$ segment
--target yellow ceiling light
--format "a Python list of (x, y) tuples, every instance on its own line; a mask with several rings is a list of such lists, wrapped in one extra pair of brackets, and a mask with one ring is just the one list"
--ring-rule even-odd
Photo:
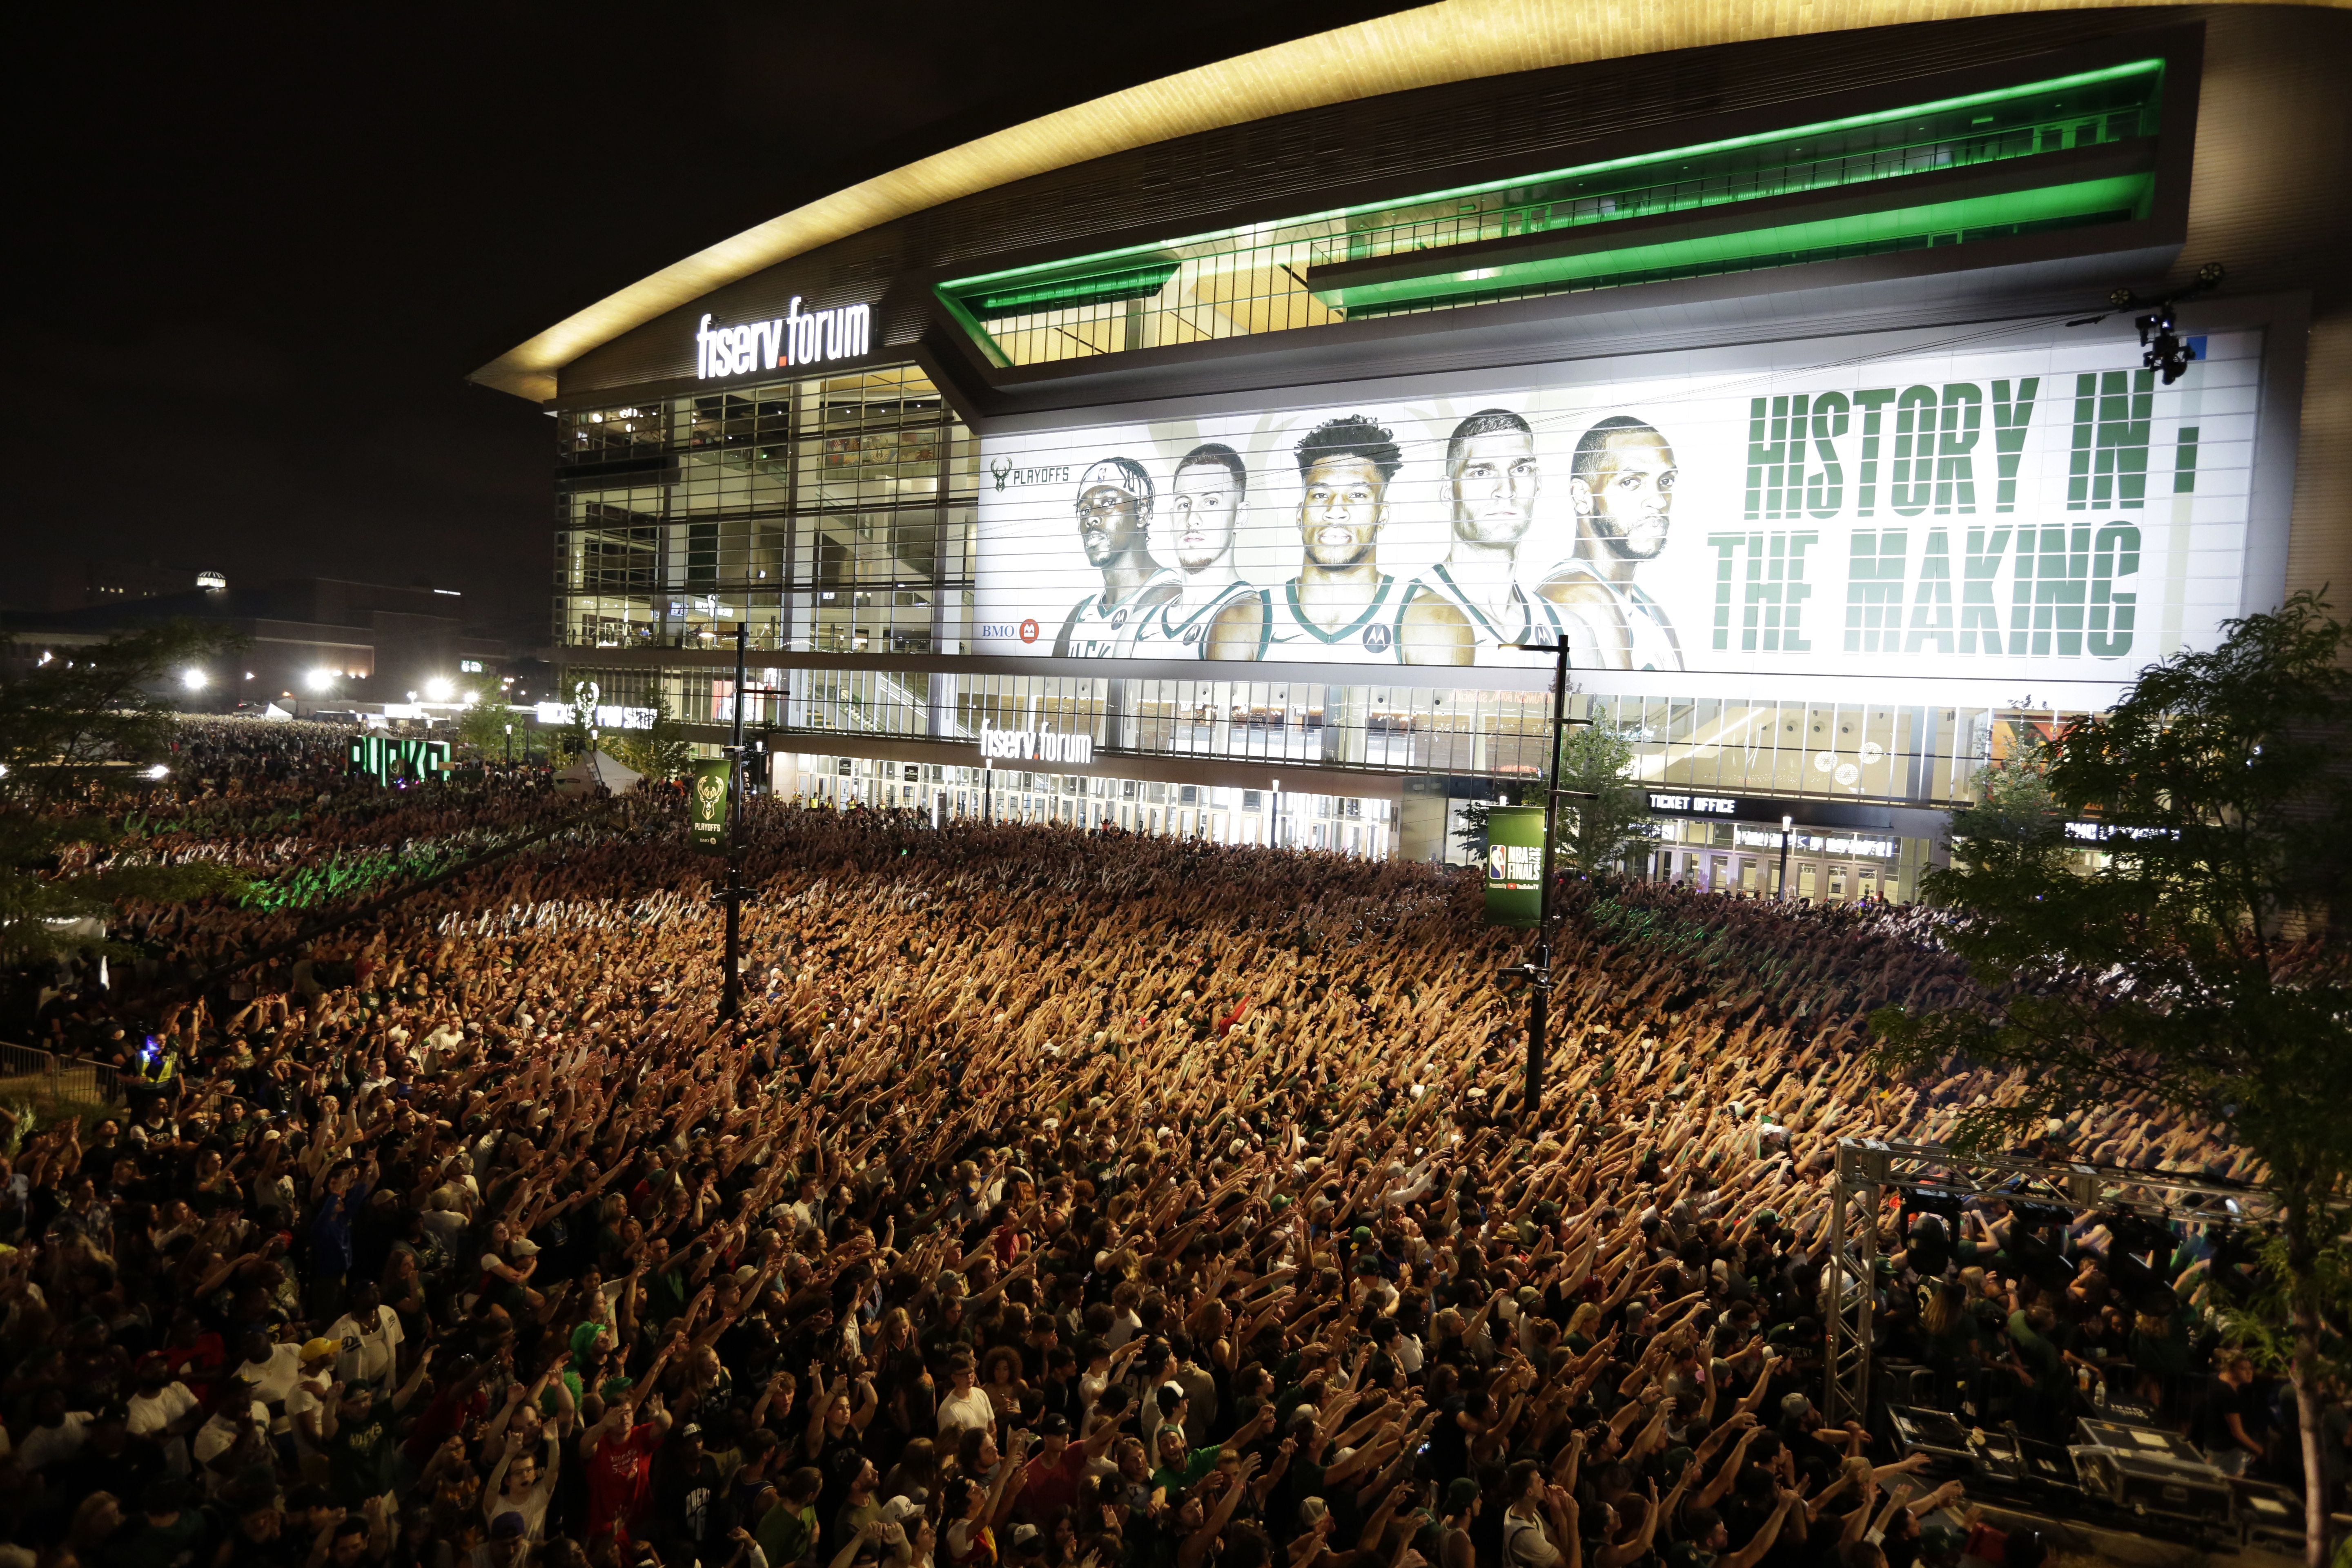
[[(917, 161), (796, 208), (675, 263), (553, 325), (473, 373), (473, 381), (537, 401), (556, 395), (556, 371), (619, 335), (738, 279), (835, 241), (973, 194), (1137, 147), (1344, 101), (1475, 79), (1666, 51), (1867, 27), (2018, 13), (2137, 7), (2143, 0), (1446, 0), (1292, 41), (1140, 85), (1040, 117)], [(2352, 0), (2315, 0), (2329, 6), (2352, 6)]]

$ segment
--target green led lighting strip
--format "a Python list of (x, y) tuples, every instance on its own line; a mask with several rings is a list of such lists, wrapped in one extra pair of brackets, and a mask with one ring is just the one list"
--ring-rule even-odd
[(1902, 241), (2029, 225), (2037, 226), (2145, 210), (2153, 177), (2141, 174), (1717, 235), (1623, 247), (1575, 255), (1313, 290), (1326, 304), (1347, 309), (1393, 307), (1404, 301), (1437, 303), (1449, 294), (1560, 289), (1615, 275), (1656, 273), (1688, 275), (1735, 270), (1759, 258), (1857, 247), (1896, 247)]
[[(1407, 298), (1437, 309), (1453, 294), (1606, 286), (1595, 280), (1674, 268), (1727, 271), (1740, 264), (1729, 247), (1787, 258), (1788, 253), (1890, 247), (1885, 223), (1958, 236), (2028, 224), (2040, 229), (2147, 206), (2146, 179), (2122, 202), (2090, 199), (2090, 183), (1983, 200), (2024, 205), (2025, 216), (1984, 216), (1962, 203), (1913, 205), (1840, 224), (1874, 226), (1822, 238), (1815, 225), (1787, 225), (1740, 235), (1504, 265), (1450, 279), (1436, 273), (1379, 284), (1313, 288), (1308, 273), (1318, 265), (1402, 255), (1523, 233), (1550, 233), (1664, 212), (1732, 206), (1748, 200), (1986, 163), (2153, 132), (2146, 118), (2159, 101), (2165, 62), (2155, 58), (1997, 89), (1343, 208), (1286, 220), (950, 279), (935, 288), (942, 306), (995, 365), (1123, 351), (1118, 342), (1088, 335), (1113, 305), (1175, 318), (1192, 342), (1322, 324), (1317, 308), (1388, 312)], [(1169, 329), (1129, 329), (1125, 350), (1166, 343)], [(2089, 102), (2059, 97), (2109, 84), (2137, 84), (2137, 96), (2091, 92)], [(1756, 148), (1781, 155), (1769, 163), (1723, 157)], [(1980, 108), (1990, 112), (1936, 127), (1924, 121)], [(1875, 128), (1892, 131), (1896, 140), (1839, 139)], [(1508, 205), (1474, 206), (1465, 199), (1499, 194)], [(1308, 318), (1274, 303), (1288, 289)], [(1463, 199), (1456, 212), (1414, 210)], [(1345, 227), (1367, 216), (1388, 221)]]

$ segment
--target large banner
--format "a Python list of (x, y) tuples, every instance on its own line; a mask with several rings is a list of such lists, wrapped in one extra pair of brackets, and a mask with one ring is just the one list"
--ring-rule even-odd
[(2182, 381), (2161, 388), (2131, 345), (2053, 327), (2033, 336), (1768, 372), (1689, 372), (1604, 381), (1585, 364), (1529, 371), (1518, 388), (1372, 396), (1316, 387), (1263, 413), (986, 437), (982, 442), (975, 616), (981, 653), (1261, 661), (1470, 664), (1543, 660), (1517, 647), (1567, 639), (1578, 668), (2124, 679), (2166, 652), (2210, 645), (2240, 605), (2261, 342), (2256, 331), (2210, 335)]

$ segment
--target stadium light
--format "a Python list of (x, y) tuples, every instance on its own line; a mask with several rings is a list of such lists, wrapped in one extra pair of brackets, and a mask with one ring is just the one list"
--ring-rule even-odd
[(167, 776), (170, 771), (167, 765), (159, 763), (152, 765), (145, 771), (145, 776), (150, 779), (159, 781)]
[(449, 701), (454, 690), (453, 683), (445, 677), (436, 677), (428, 679), (425, 685), (425, 691), (429, 700), (438, 702)]
[(192, 692), (203, 690), (208, 683), (208, 678), (206, 672), (200, 668), (192, 668), (183, 672), (182, 684), (186, 689)]
[(311, 691), (323, 692), (330, 689), (336, 678), (333, 671), (320, 667), (307, 673), (304, 683)]

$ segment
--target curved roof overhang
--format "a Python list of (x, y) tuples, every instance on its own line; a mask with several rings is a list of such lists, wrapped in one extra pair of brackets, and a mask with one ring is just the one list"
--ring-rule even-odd
[[(556, 396), (556, 372), (588, 352), (667, 311), (775, 264), (891, 221), (1024, 178), (1171, 139), (1340, 102), (1469, 79), (1658, 52), (1867, 27), (2020, 13), (2134, 8), (2193, 0), (1810, 0), (1802, 5), (1715, 0), (1445, 0), (1258, 50), (1075, 105), (930, 155), (809, 203), (677, 261), (552, 325), (471, 374), (475, 382), (536, 401)], [(2302, 0), (2339, 8), (2352, 0)]]

